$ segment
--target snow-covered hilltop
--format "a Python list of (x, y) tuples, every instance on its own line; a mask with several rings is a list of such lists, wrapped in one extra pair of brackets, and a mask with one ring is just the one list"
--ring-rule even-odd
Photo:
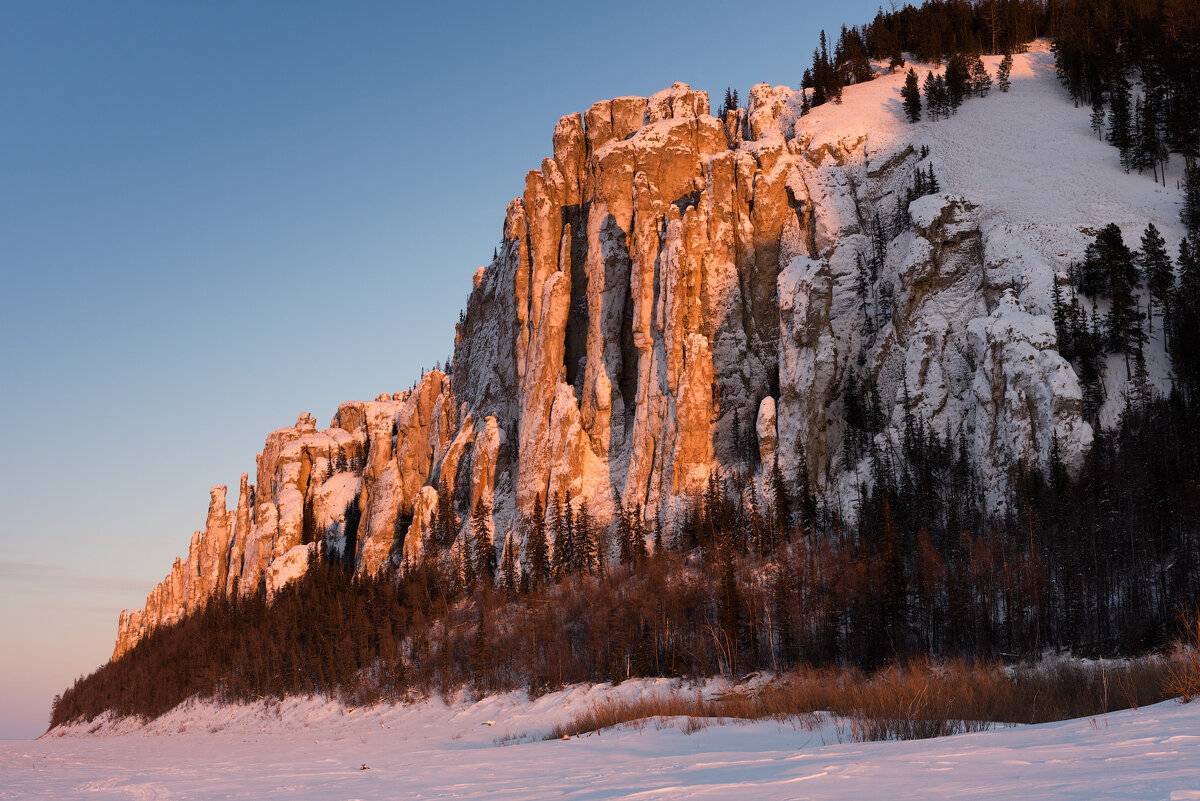
[[(223, 487), (213, 488), (206, 525), (141, 610), (121, 613), (115, 659), (153, 628), (177, 620), (219, 593), (272, 591), (303, 572), (310, 552), (323, 540), (367, 575), (417, 554), (437, 517), (453, 514), (465, 527), (476, 509), (486, 516), (497, 549), (522, 537), (521, 517), (569, 496), (603, 525), (628, 508), (669, 528), (713, 476), (748, 475), (762, 488), (775, 468), (794, 487), (805, 473), (839, 515), (853, 517), (865, 465), (847, 457), (847, 405), (870, 387), (881, 421), (869, 435), (884, 447), (896, 441), (907, 414), (966, 446), (998, 506), (1013, 466), (1044, 464), (1055, 441), (1067, 465), (1078, 463), (1094, 434), (1083, 418), (1079, 379), (1056, 349), (1051, 293), (1100, 227), (1114, 221), (1133, 239), (1151, 221), (1177, 246), (1177, 192), (1121, 170), (1115, 152), (1090, 133), (1087, 110), (1072, 108), (1044, 42), (1015, 57), (1012, 92), (971, 100), (951, 119), (908, 124), (899, 101), (902, 71), (846, 88), (843, 101), (800, 115), (800, 94), (786, 87), (754, 86), (747, 109), (712, 117), (707, 94), (680, 83), (653, 96), (609, 99), (558, 121), (551, 156), (526, 177), (524, 194), (509, 204), (496, 259), (476, 272), (465, 318), (458, 324), (452, 376), (435, 369), (408, 391), (341, 406), (323, 432), (310, 414), (267, 437), (252, 486), (244, 475), (233, 512)], [(906, 203), (916, 176), (933, 168), (941, 190)], [(1161, 342), (1152, 341), (1150, 362), (1162, 382)], [(1119, 386), (1109, 393), (1108, 418), (1120, 403)]]

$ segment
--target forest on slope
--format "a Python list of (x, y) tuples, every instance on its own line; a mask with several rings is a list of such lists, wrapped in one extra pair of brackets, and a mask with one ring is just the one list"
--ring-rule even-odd
[[(843, 29), (831, 53), (823, 41), (805, 78), (807, 103), (837, 102), (843, 87), (865, 79), (863, 59), (900, 63), (904, 52), (930, 62), (1016, 50), (1033, 35), (1052, 35), (1065, 92), (1098, 108), (1099, 134), (1114, 142), (1128, 170), (1154, 170), (1172, 154), (1185, 162), (1182, 217), (1188, 232), (1177, 253), (1167, 254), (1151, 229), (1132, 247), (1105, 227), (1055, 298), (1060, 347), (1080, 376), (1097, 437), (1076, 475), (1053, 457), (1045, 470), (1015, 464), (1004, 515), (990, 514), (982, 481), (954, 433), (934, 431), (906, 408), (900, 449), (879, 449), (874, 436), (882, 423), (869, 387), (850, 393), (844, 447), (872, 466), (857, 516), (847, 521), (804, 479), (785, 481), (776, 465), (766, 505), (748, 491), (746, 477), (712, 478), (678, 526), (646, 525), (637, 509), (623, 509), (614, 527), (596, 526), (585, 508), (563, 497), (535, 510), (497, 555), (479, 508), (464, 528), (449, 507), (438, 517), (418, 561), (371, 577), (357, 577), (335, 549), (320, 550), (306, 574), (274, 595), (217, 596), (200, 612), (150, 633), (133, 650), (76, 683), (55, 700), (51, 725), (102, 713), (159, 715), (192, 695), (238, 700), (320, 691), (355, 701), (471, 686), (481, 691), (644, 676), (696, 676), (836, 663), (872, 669), (916, 656), (985, 660), (1035, 658), (1050, 648), (1081, 654), (1132, 654), (1166, 646), (1200, 600), (1200, 393), (1200, 180), (1197, 176), (1195, 107), (1198, 16), (1192, 3), (1079, 0), (1048, 3), (996, 0), (990, 3), (932, 2), (879, 15), (868, 27)], [(1115, 354), (1128, 365), (1125, 411), (1114, 426), (1100, 427), (1099, 375)], [(1144, 374), (1146, 330), (1157, 323), (1166, 333), (1173, 388), (1158, 394)]]

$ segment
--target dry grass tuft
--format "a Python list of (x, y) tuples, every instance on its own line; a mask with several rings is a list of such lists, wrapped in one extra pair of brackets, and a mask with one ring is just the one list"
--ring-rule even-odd
[(1187, 635), (1184, 640), (1178, 643), (1172, 659), (1167, 685), (1170, 694), (1179, 697), (1182, 703), (1189, 703), (1200, 695), (1200, 611), (1187, 621), (1186, 628)]
[[(869, 675), (853, 669), (799, 669), (753, 691), (734, 691), (720, 697), (706, 699), (700, 694), (671, 693), (633, 700), (619, 699), (598, 703), (569, 721), (554, 728), (548, 738), (578, 735), (624, 725), (644, 726), (647, 721), (666, 718), (687, 718), (683, 729), (689, 733), (708, 725), (740, 720), (792, 720), (811, 729), (819, 723), (823, 711), (845, 719), (849, 723), (848, 739), (859, 741), (918, 739), (985, 730), (999, 724), (1038, 723), (1092, 715), (1154, 703), (1179, 694), (1187, 699), (1200, 693), (1194, 682), (1200, 681), (1200, 651), (1191, 649), (1188, 659), (1151, 657), (1125, 662), (1063, 663), (1038, 667), (1007, 669), (997, 664), (915, 661), (890, 667)], [(1191, 696), (1174, 688), (1187, 685)]]

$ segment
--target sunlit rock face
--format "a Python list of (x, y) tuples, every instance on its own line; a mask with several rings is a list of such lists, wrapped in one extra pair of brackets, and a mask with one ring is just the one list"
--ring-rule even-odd
[[(1093, 434), (1082, 420), (1079, 383), (1058, 352), (1046, 305), (998, 284), (976, 204), (952, 194), (932, 194), (896, 210), (923, 159), (902, 129), (830, 131), (799, 115), (798, 94), (786, 87), (754, 86), (747, 109), (712, 117), (706, 93), (677, 84), (650, 97), (617, 97), (560, 119), (553, 132), (553, 154), (526, 176), (523, 194), (508, 204), (494, 261), (476, 271), (465, 314), (457, 327), (452, 372), (428, 371), (409, 391), (343, 404), (323, 431), (310, 414), (267, 436), (252, 484), (243, 476), (234, 509), (228, 510), (225, 487), (213, 488), (205, 526), (139, 611), (121, 612), (115, 658), (155, 627), (178, 620), (218, 593), (276, 592), (305, 569), (321, 543), (366, 576), (417, 557), (439, 514), (452, 513), (462, 527), (480, 506), (497, 545), (511, 532), (520, 543), (522, 514), (569, 498), (605, 524), (623, 505), (670, 526), (713, 475), (763, 477), (775, 467), (793, 485), (804, 470), (817, 486), (855, 485), (863, 466), (847, 463), (842, 448), (846, 388), (871, 381), (887, 423), (877, 439), (895, 441), (907, 407), (936, 431), (962, 438), (999, 498), (1013, 465), (1045, 463), (1053, 439), (1069, 464), (1080, 459)], [(912, 219), (879, 237), (876, 225), (898, 217)]]

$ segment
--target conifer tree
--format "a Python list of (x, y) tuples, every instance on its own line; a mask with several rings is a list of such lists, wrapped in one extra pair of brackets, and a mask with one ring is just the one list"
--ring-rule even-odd
[(516, 543), (511, 532), (508, 532), (505, 537), (501, 562), (501, 575), (505, 588), (510, 592), (516, 592), (519, 586), (517, 568)]
[(616, 522), (617, 530), (618, 562), (622, 565), (630, 565), (634, 563), (633, 544), (633, 535), (631, 529), (631, 512), (622, 505), (619, 510)]
[(955, 110), (960, 106), (971, 90), (971, 78), (969, 66), (964, 55), (960, 53), (954, 53), (947, 62), (944, 78), (950, 110)]
[(1125, 244), (1120, 229), (1111, 222), (1097, 234), (1095, 241), (1088, 246), (1083, 267), (1085, 277), (1084, 292), (1093, 296), (1107, 296), (1111, 302), (1108, 320), (1108, 347), (1110, 351), (1130, 353), (1132, 349), (1144, 336), (1141, 326), (1141, 315), (1137, 305), (1135, 291), (1139, 284), (1138, 272), (1132, 253)]
[(1174, 283), (1173, 265), (1167, 251), (1165, 241), (1154, 224), (1149, 223), (1141, 239), (1141, 247), (1136, 260), (1141, 273), (1141, 278), (1147, 285), (1150, 291), (1152, 303), (1157, 303), (1161, 310), (1167, 309)]
[(1011, 87), (1011, 72), (1013, 64), (1013, 58), (1011, 53), (1005, 53), (1005, 54), (999, 65), (997, 73), (997, 85), (1002, 93), (1006, 93), (1010, 91)]
[[(812, 93), (810, 106), (814, 108), (822, 105), (827, 101), (827, 97), (824, 73), (825, 68), (820, 49), (813, 49), (813, 65), (811, 71)], [(824, 31), (821, 31), (821, 41), (824, 42)]]
[(1197, 252), (1197, 241), (1186, 238), (1180, 244), (1178, 264), (1178, 283), (1173, 296), (1169, 343), (1177, 381), (1187, 396), (1195, 398), (1200, 392), (1200, 256)]
[(1158, 175), (1158, 164), (1165, 158), (1165, 154), (1159, 130), (1158, 107), (1152, 96), (1148, 96), (1138, 103), (1136, 149), (1133, 155), (1133, 165), (1140, 171), (1151, 168), (1157, 181)]
[(1144, 349), (1140, 344), (1135, 349), (1133, 359), (1134, 365), (1132, 373), (1128, 383), (1127, 398), (1127, 412), (1140, 412), (1149, 404), (1153, 397), (1153, 392), (1144, 355)]
[(936, 121), (941, 114), (941, 106), (939, 100), (937, 80), (932, 71), (929, 71), (923, 83), (923, 89), (925, 96), (925, 106), (931, 120)]
[(986, 69), (981, 57), (976, 56), (971, 66), (970, 73), (970, 85), (971, 93), (979, 98), (986, 97), (992, 86), (992, 78)]
[(905, 83), (901, 91), (905, 113), (910, 123), (920, 122), (922, 108), (920, 91), (917, 74), (915, 69), (910, 68), (906, 76)]
[(489, 525), (491, 514), (489, 509), (481, 500), (476, 503), (475, 510), (472, 516), (472, 556), (475, 561), (475, 572), (482, 586), (490, 588), (494, 586), (497, 568), (496, 552)]
[(461, 589), (469, 593), (473, 592), (477, 589), (479, 576), (477, 570), (478, 564), (475, 546), (475, 540), (470, 527), (464, 527), (459, 537), (457, 553), (454, 555), (457, 562), (457, 577), (461, 584)]
[(560, 580), (572, 571), (575, 560), (573, 544), (573, 523), (569, 495), (566, 502), (560, 494), (553, 508), (554, 512), (552, 519), (553, 547), (553, 554), (552, 558), (555, 577)]
[(860, 301), (860, 307), (865, 319), (870, 320), (868, 308), (868, 304), (870, 281), (868, 275), (865, 260), (860, 252), (856, 259), (856, 274), (855, 289)]
[(1200, 161), (1194, 160), (1185, 167), (1183, 182), (1183, 202), (1181, 212), (1181, 220), (1185, 226), (1193, 243), (1200, 242)]
[(1122, 165), (1128, 172), (1134, 144), (1130, 114), (1130, 98), (1128, 84), (1123, 77), (1117, 79), (1114, 83), (1110, 98), (1109, 131), (1108, 136), (1109, 140), (1120, 152)]
[(575, 571), (581, 573), (599, 572), (599, 556), (593, 523), (586, 501), (580, 501), (578, 512), (574, 518), (574, 530), (573, 543), (575, 554)]
[(772, 500), (774, 515), (774, 523), (775, 529), (780, 539), (786, 539), (792, 525), (792, 508), (791, 500), (779, 463), (777, 455), (771, 468)]
[(647, 556), (646, 547), (646, 534), (642, 506), (638, 503), (632, 510), (629, 519), (629, 524), (633, 559), (636, 564), (640, 564), (644, 562)]
[(1092, 102), (1091, 125), (1093, 131), (1101, 140), (1103, 139), (1106, 114), (1102, 93), (1097, 91), (1092, 94)]
[(940, 74), (935, 77), (934, 85), (937, 105), (938, 105), (939, 113), (942, 117), (948, 117), (954, 112), (957, 107), (952, 101), (949, 91), (947, 82), (944, 76)]
[(540, 495), (535, 498), (533, 513), (528, 522), (525, 551), (526, 551), (527, 568), (531, 583), (535, 587), (542, 587), (547, 581), (550, 574), (550, 565), (545, 527), (545, 513)]
[(725, 94), (722, 110), (722, 118), (729, 112), (737, 110), (739, 106), (738, 93), (729, 87), (727, 87)]

